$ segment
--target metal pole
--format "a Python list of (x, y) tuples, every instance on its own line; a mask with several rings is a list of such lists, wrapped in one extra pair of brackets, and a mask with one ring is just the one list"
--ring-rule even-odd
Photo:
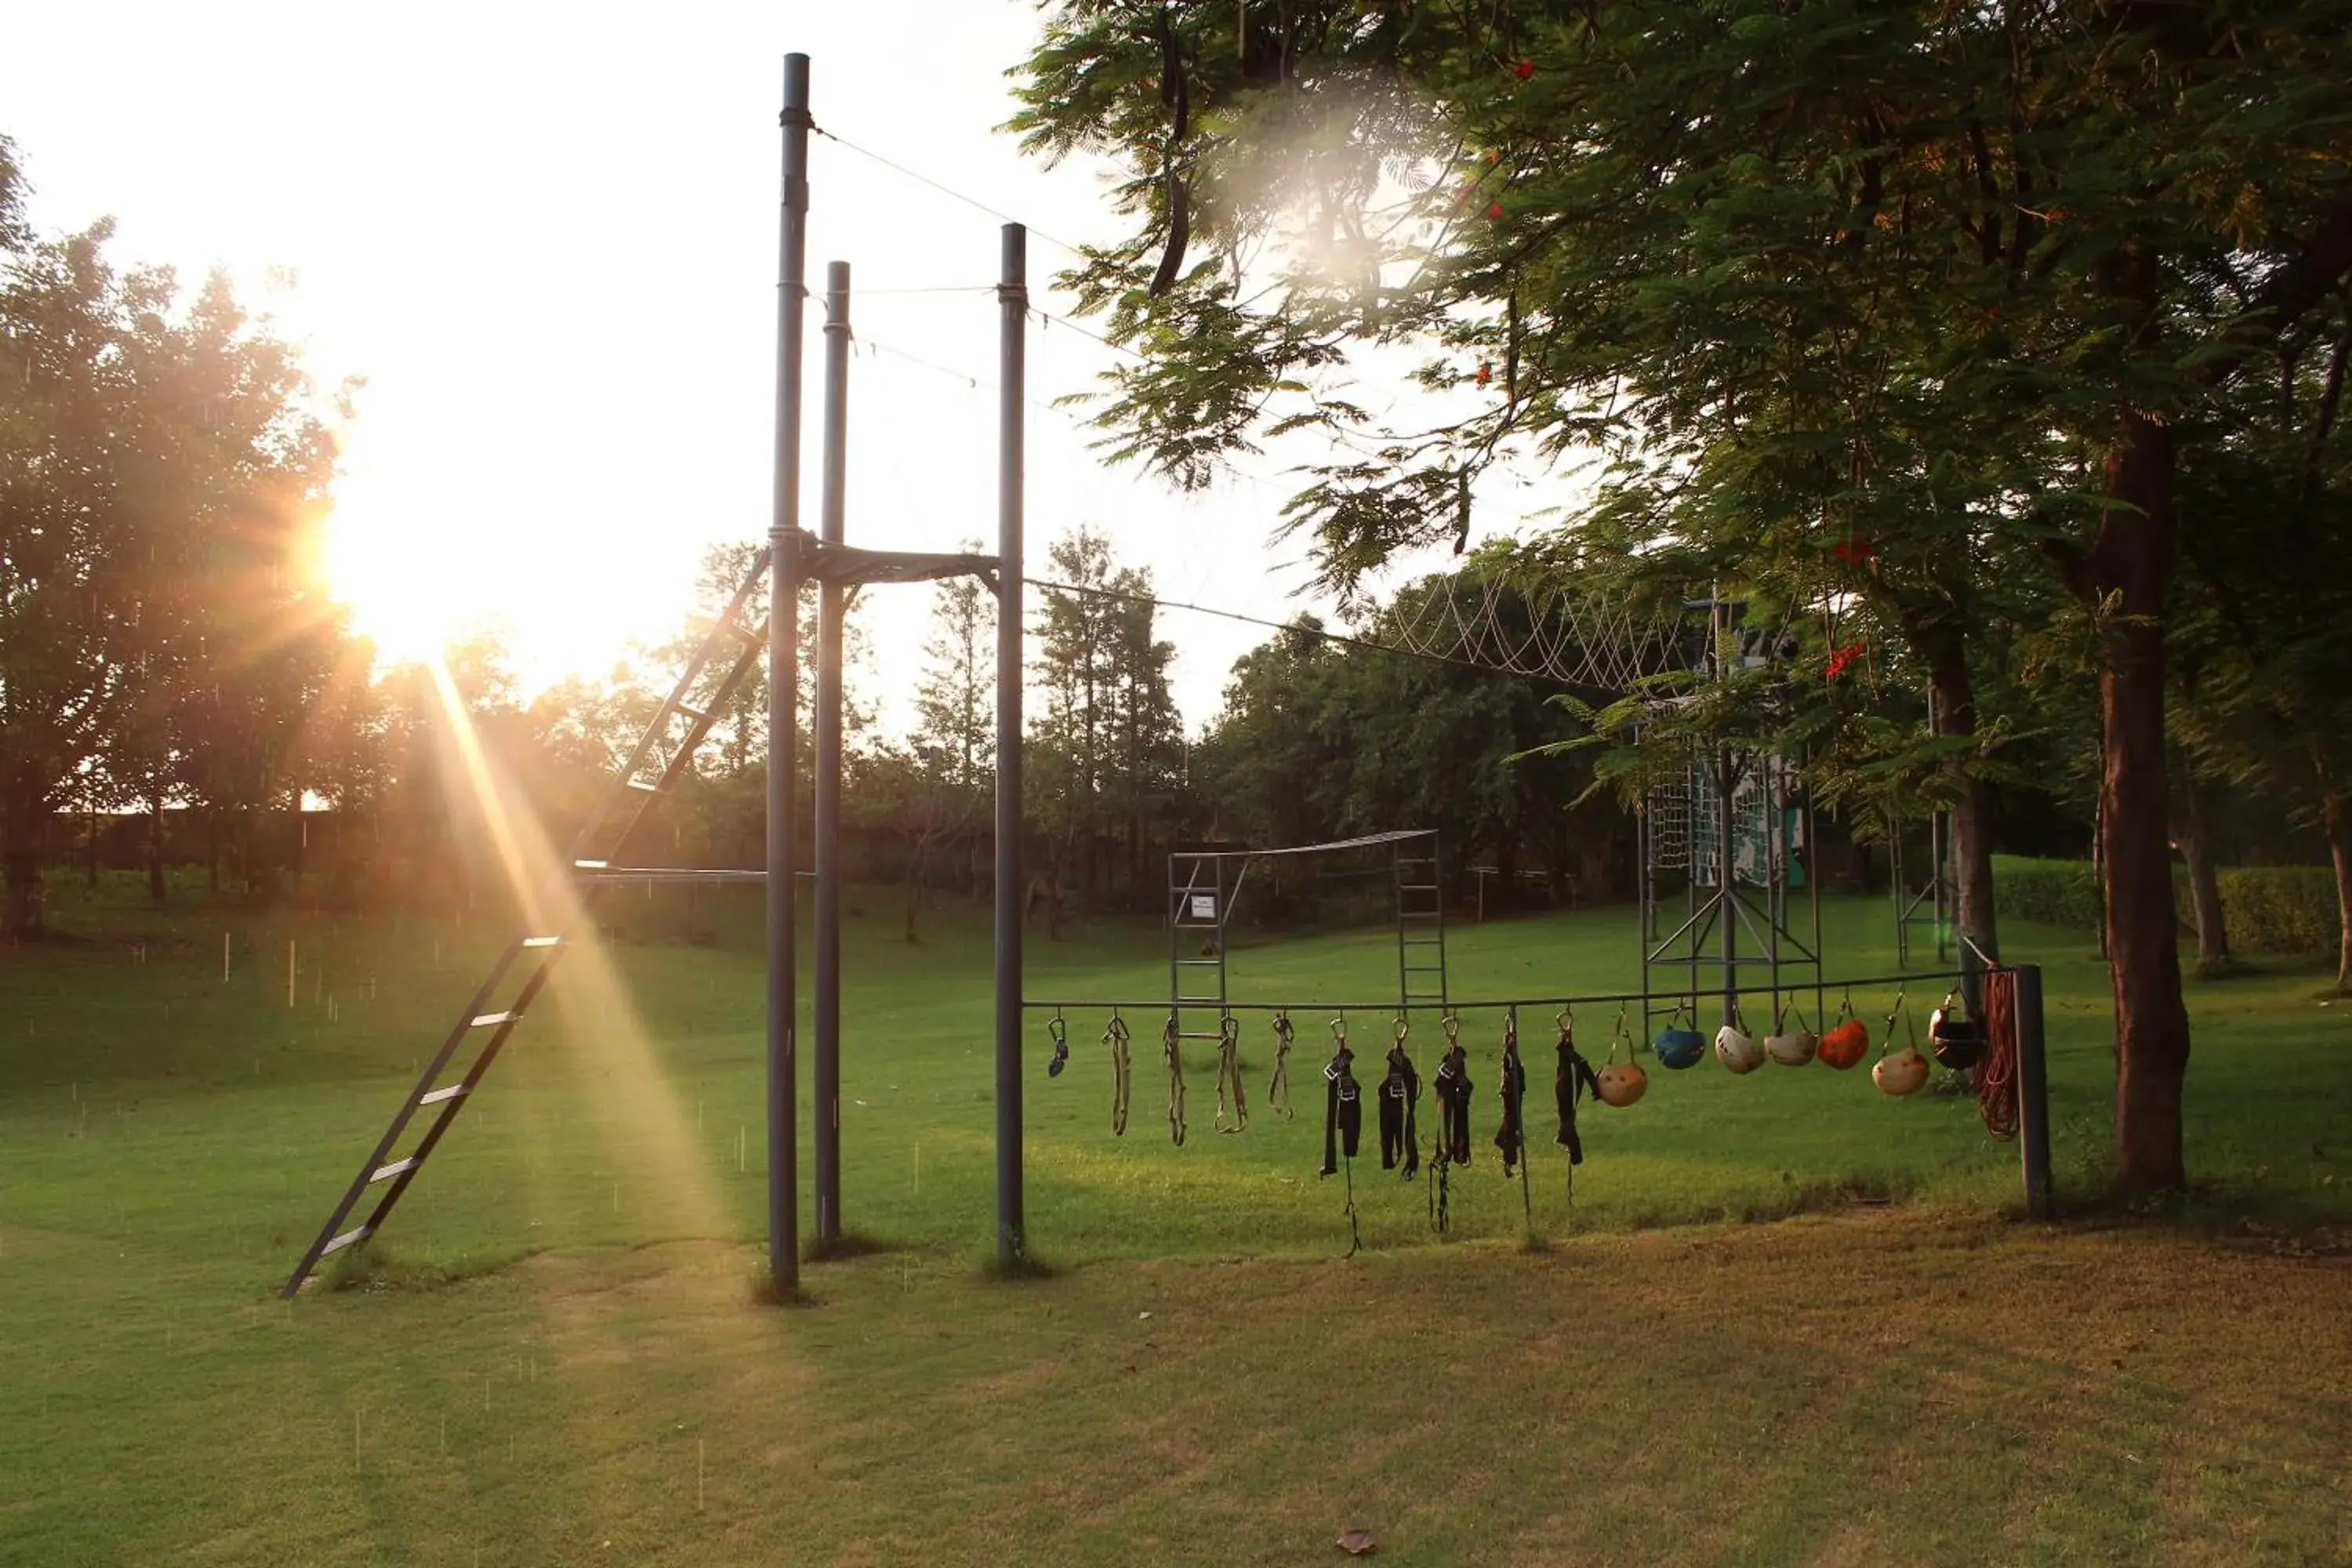
[(796, 986), (794, 783), (797, 755), (797, 564), (793, 542), (799, 525), (802, 321), (804, 276), (809, 115), (809, 59), (793, 53), (784, 60), (783, 158), (780, 243), (773, 499), (772, 517), (768, 679), (769, 755), (766, 805), (768, 978), (767, 1056), (770, 1264), (772, 1282), (779, 1296), (791, 1297), (798, 1288)]
[(2027, 964), (2015, 967), (2015, 1026), (2017, 1031), (2020, 1142), (2027, 1212), (2030, 1217), (2047, 1220), (2054, 1215), (2047, 1087), (2042, 976), (2040, 965)]
[[(842, 1237), (840, 1152), (841, 909), (840, 810), (843, 759), (843, 634), (845, 605), (844, 588), (830, 581), (822, 584), (814, 700), (814, 963), (813, 1089), (814, 1167), (816, 1242), (822, 1247)], [(847, 262), (828, 263), (819, 534), (824, 542), (841, 543), (845, 537), (850, 270)]]
[(1734, 794), (1737, 782), (1731, 752), (1726, 748), (1718, 752), (1718, 850), (1720, 858), (1717, 897), (1721, 900), (1717, 918), (1723, 931), (1722, 965), (1723, 1024), (1734, 1024), (1738, 1002), (1738, 946), (1737, 931), (1738, 916), (1736, 898)]
[(999, 298), (1001, 320), (997, 685), (997, 782), (995, 809), (995, 1081), (997, 1150), (997, 1255), (1001, 1266), (1017, 1267), (1027, 1256), (1023, 1215), (1021, 1031), (1023, 983), (1023, 606), (1024, 470), (1025, 227), (1008, 223), (1003, 226)]

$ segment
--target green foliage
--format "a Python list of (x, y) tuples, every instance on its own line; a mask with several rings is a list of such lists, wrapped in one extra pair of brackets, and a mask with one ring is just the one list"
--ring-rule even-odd
[(2100, 880), (2093, 862), (2004, 857), (1995, 857), (1995, 875), (2002, 916), (2089, 934), (2099, 929), (2103, 917), (2104, 904)]
[[(2254, 867), (2221, 869), (2217, 874), (2231, 947), (2242, 951), (2301, 956), (2334, 950), (2339, 939), (2338, 910), (2332, 872), (2318, 867)], [(2095, 868), (2092, 862), (2001, 857), (1995, 862), (2002, 915), (2087, 933), (2097, 931), (2104, 904)], [(2178, 906), (2187, 910), (2186, 868), (2178, 872)]]

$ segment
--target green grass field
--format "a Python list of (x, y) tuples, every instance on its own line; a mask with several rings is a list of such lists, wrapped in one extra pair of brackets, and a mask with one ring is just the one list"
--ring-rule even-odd
[[(803, 1310), (753, 1302), (764, 1201), (759, 963), (747, 906), (698, 908), (716, 946), (648, 940), (678, 912), (618, 895), (607, 911), (631, 936), (573, 958), (358, 1271), (289, 1306), (273, 1294), (500, 940), (504, 921), (262, 920), (193, 906), (163, 917), (61, 889), (62, 942), (0, 952), (0, 1560), (12, 1563), (1313, 1562), (1358, 1524), (1402, 1563), (2352, 1561), (2352, 1271), (2340, 1242), (2352, 1170), (2352, 1004), (2328, 1005), (2322, 970), (2285, 967), (2196, 988), (2189, 1153), (2201, 1190), (2181, 1216), (2121, 1215), (2098, 1192), (2109, 1078), (2105, 971), (2077, 935), (2012, 929), (2011, 952), (2047, 965), (2062, 1226), (2017, 1222), (2015, 1148), (1989, 1141), (1964, 1095), (1883, 1100), (1863, 1071), (1660, 1072), (1632, 1110), (1589, 1110), (1573, 1204), (1549, 1133), (1549, 1019), (1522, 1020), (1535, 1086), (1534, 1248), (1492, 1151), (1495, 1024), (1470, 1023), (1478, 1160), (1451, 1183), (1452, 1233), (1432, 1237), (1426, 1192), (1359, 1160), (1354, 1187), (1368, 1253), (1349, 1262), (1341, 1182), (1318, 1180), (1324, 1018), (1301, 1018), (1291, 1122), (1264, 1104), (1272, 1037), (1256, 1018), (1244, 1039), (1252, 1115), (1246, 1133), (1217, 1136), (1211, 1053), (1192, 1052), (1187, 1146), (1171, 1147), (1156, 1025), (1137, 1017), (1132, 1125), (1114, 1139), (1100, 1013), (1072, 1014), (1072, 1070), (1048, 1080), (1042, 1017), (1028, 1050), (1028, 1225), (1051, 1279), (993, 1284), (987, 931), (952, 905), (908, 949), (891, 893), (848, 924), (844, 1113), (846, 1222), (875, 1250), (809, 1268)], [(1455, 995), (1617, 991), (1633, 983), (1631, 915), (1606, 910), (1455, 929)], [(1394, 952), (1383, 932), (1253, 946), (1234, 957), (1239, 995), (1378, 994)], [(1166, 986), (1157, 932), (1110, 925), (1031, 945), (1032, 994), (1154, 995)], [(1892, 968), (1884, 903), (1832, 906), (1833, 972)], [(1381, 1020), (1352, 1019), (1363, 1067), (1377, 1067)], [(1605, 1011), (1577, 1019), (1595, 1058), (1609, 1037)]]

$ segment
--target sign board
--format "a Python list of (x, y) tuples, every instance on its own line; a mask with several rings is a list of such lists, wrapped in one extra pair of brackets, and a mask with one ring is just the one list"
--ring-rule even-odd
[(1213, 922), (1216, 919), (1216, 900), (1213, 894), (1196, 894), (1190, 895), (1190, 920)]

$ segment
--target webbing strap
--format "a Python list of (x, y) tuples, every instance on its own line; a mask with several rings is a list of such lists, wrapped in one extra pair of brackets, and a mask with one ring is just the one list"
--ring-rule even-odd
[(1296, 1031), (1286, 1012), (1276, 1012), (1273, 1026), (1277, 1038), (1277, 1047), (1266, 1093), (1267, 1105), (1284, 1121), (1294, 1120), (1287, 1079), (1287, 1058), (1291, 1049)]
[(1180, 1027), (1177, 1014), (1171, 1012), (1163, 1034), (1164, 1053), (1170, 1074), (1170, 1091), (1167, 1115), (1172, 1143), (1181, 1148), (1186, 1140), (1185, 1095)]
[(1111, 1053), (1114, 1080), (1114, 1101), (1112, 1110), (1112, 1123), (1115, 1135), (1122, 1136), (1128, 1125), (1131, 1090), (1130, 1032), (1123, 1020), (1115, 1010), (1102, 1037)]
[[(1247, 1125), (1247, 1110), (1239, 1058), (1239, 1020), (1229, 1012), (1221, 1018), (1215, 1125), (1219, 1132), (1241, 1132)], [(1229, 1090), (1231, 1099), (1232, 1125), (1227, 1125)]]

